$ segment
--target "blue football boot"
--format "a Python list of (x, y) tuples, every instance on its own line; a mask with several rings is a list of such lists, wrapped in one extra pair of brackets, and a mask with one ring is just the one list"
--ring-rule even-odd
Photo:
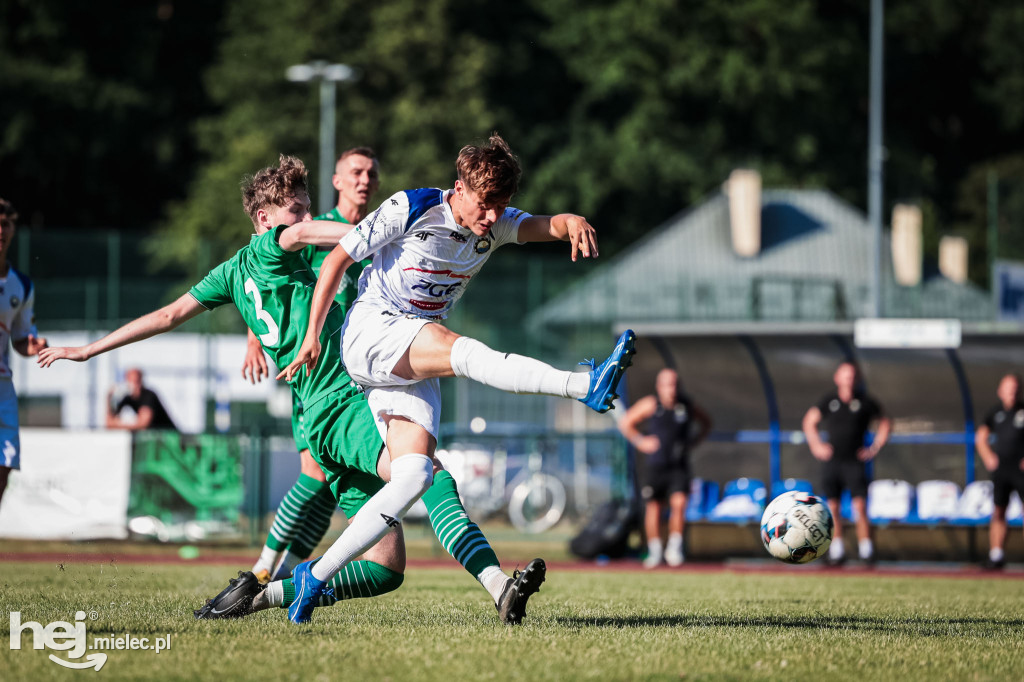
[(607, 359), (595, 367), (594, 359), (579, 364), (591, 365), (589, 390), (587, 396), (578, 400), (599, 413), (604, 413), (611, 409), (613, 400), (619, 396), (614, 392), (624, 372), (632, 364), (632, 358), (635, 353), (635, 333), (631, 330), (626, 330), (619, 338), (612, 352)]
[(295, 589), (295, 598), (293, 602), (288, 608), (288, 617), (291, 622), (297, 624), (304, 624), (310, 622), (313, 609), (319, 605), (320, 597), (325, 594), (331, 594), (333, 588), (328, 587), (328, 582), (318, 580), (313, 576), (310, 569), (316, 560), (311, 560), (299, 564), (294, 570), (292, 575), (293, 585)]

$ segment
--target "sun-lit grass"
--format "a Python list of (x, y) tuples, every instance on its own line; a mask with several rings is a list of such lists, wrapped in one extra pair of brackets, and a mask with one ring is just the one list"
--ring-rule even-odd
[[(193, 621), (192, 609), (217, 592), (232, 573), (224, 567), (81, 564), (0, 564), (0, 613), (19, 610), (23, 621), (71, 621), (76, 610), (95, 611), (96, 621), (86, 620), (89, 638), (109, 633), (171, 638), (171, 649), (158, 655), (150, 651), (112, 651), (100, 674), (104, 679), (253, 680), (532, 680), (715, 679), (760, 680), (822, 678), (833, 680), (1020, 680), (1024, 675), (1024, 581), (934, 578), (855, 577), (814, 574), (550, 572), (543, 589), (531, 602), (525, 625), (513, 629), (500, 624), (485, 592), (462, 570), (411, 569), (401, 590), (379, 599), (350, 601), (315, 613), (312, 625), (296, 628), (279, 608), (238, 621)], [(64, 670), (47, 659), (48, 651), (32, 651), (28, 632), (20, 651), (0, 648), (0, 680), (87, 679), (96, 672)], [(8, 640), (9, 622), (3, 614), (3, 639)]]

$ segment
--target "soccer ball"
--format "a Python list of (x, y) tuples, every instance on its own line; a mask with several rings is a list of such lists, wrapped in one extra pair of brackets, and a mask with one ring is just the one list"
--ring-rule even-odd
[(764, 545), (770, 555), (784, 563), (807, 563), (827, 553), (833, 536), (833, 518), (828, 508), (820, 498), (806, 492), (790, 491), (778, 496), (767, 507), (761, 520), (761, 537)]

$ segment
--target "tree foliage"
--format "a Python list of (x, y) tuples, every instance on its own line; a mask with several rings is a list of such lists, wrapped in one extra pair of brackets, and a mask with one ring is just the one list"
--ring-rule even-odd
[[(121, 227), (163, 225), (154, 253), (162, 260), (194, 264), (198, 271), (237, 248), (252, 229), (240, 208), (238, 189), (241, 178), (288, 152), (307, 160), (314, 193), (319, 112), (317, 87), (284, 80), (286, 67), (316, 59), (347, 63), (361, 70), (361, 80), (338, 88), (338, 149), (368, 143), (381, 154), (384, 194), (403, 188), (452, 184), (454, 157), (461, 146), (499, 129), (520, 154), (526, 172), (517, 205), (533, 212), (579, 211), (599, 228), (605, 253), (611, 253), (715, 189), (737, 165), (759, 168), (767, 186), (824, 187), (860, 206), (865, 205), (870, 4), (859, 0), (738, 0), (726, 4), (691, 0), (534, 0), (497, 4), (480, 0), (292, 0), (220, 0), (204, 3), (108, 0), (81, 6), (49, 0), (3, 0), (0, 5), (0, 79), (8, 96), (0, 99), (3, 194), (40, 222)], [(983, 277), (984, 226), (979, 220), (988, 169), (1024, 153), (1024, 7), (1014, 0), (908, 0), (886, 6), (886, 202), (917, 201), (925, 207), (929, 244), (952, 227), (969, 236)], [(195, 256), (200, 238), (215, 245), (202, 259)]]

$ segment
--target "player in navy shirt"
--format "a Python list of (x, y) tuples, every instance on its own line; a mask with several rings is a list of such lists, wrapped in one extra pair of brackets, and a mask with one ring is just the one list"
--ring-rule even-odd
[[(690, 486), (689, 450), (706, 437), (711, 428), (711, 418), (682, 391), (676, 370), (665, 368), (656, 377), (656, 394), (643, 397), (628, 409), (619, 425), (621, 432), (637, 450), (646, 456), (642, 466), (638, 467), (641, 472), (641, 495), (645, 503), (645, 533), (648, 539), (648, 555), (644, 562), (646, 568), (655, 568), (663, 559), (671, 566), (678, 566), (684, 562), (683, 536)], [(663, 553), (661, 535), (661, 519), (666, 503), (669, 507), (668, 540)], [(646, 422), (647, 436), (638, 430)], [(694, 434), (694, 422), (700, 427)]]
[(1000, 569), (1005, 565), (1004, 546), (1007, 533), (1006, 512), (1012, 490), (1016, 490), (1024, 500), (1024, 416), (1024, 403), (1020, 396), (1021, 378), (1015, 374), (1007, 374), (1000, 381), (997, 393), (1000, 402), (988, 414), (976, 433), (976, 448), (987, 470), (991, 472), (994, 487), (993, 494), (994, 507), (990, 525), (990, 553), (986, 567)]
[[(878, 402), (859, 388), (859, 377), (857, 366), (848, 361), (840, 364), (832, 377), (837, 389), (823, 397), (818, 404), (808, 410), (803, 420), (803, 430), (812, 453), (823, 465), (821, 493), (826, 497), (835, 523), (834, 538), (830, 547), (829, 559), (833, 564), (845, 560), (840, 511), (840, 497), (844, 488), (851, 491), (860, 558), (867, 561), (873, 560), (873, 544), (870, 537), (870, 526), (866, 511), (867, 490), (869, 481), (866, 464), (874, 458), (885, 444), (890, 433), (891, 423)], [(870, 446), (864, 443), (871, 423), (878, 421), (876, 434)], [(828, 443), (821, 439), (818, 429), (822, 424), (829, 434)]]

